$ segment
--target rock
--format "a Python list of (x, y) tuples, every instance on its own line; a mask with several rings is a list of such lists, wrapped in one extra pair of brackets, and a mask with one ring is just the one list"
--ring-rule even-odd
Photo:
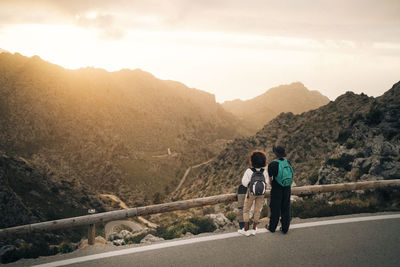
[(108, 241), (112, 241), (115, 240), (120, 239), (120, 236), (119, 238), (118, 233), (113, 232), (115, 233), (110, 234), (107, 239)]
[(385, 180), (386, 179), (400, 179), (400, 162), (396, 161), (387, 161), (389, 162), (385, 162), (382, 164), (383, 170), (381, 173), (381, 176), (383, 176)]
[(231, 221), (227, 218), (221, 213), (217, 213), (219, 214), (209, 214), (205, 216), (208, 217), (212, 219), (214, 223), (217, 228), (222, 228), (229, 224), (231, 224)]
[(185, 237), (190, 237), (194, 235), (190, 232), (186, 232), (184, 236)]
[(368, 174), (373, 162), (373, 158), (368, 158), (364, 160), (361, 166), (361, 168), (362, 172), (366, 174), (367, 172)]
[(366, 160), (365, 158), (357, 158), (353, 161), (352, 166), (354, 168), (359, 168), (363, 165)]
[(12, 256), (17, 250), (17, 248), (15, 246), (11, 245), (7, 245), (0, 248), (0, 263), (7, 263), (13, 261)]
[(384, 142), (382, 145), (381, 150), (381, 155), (386, 157), (393, 156), (397, 156), (399, 153), (399, 148), (394, 144), (392, 144), (388, 142)]
[(123, 239), (127, 237), (132, 235), (133, 233), (129, 231), (125, 230), (121, 230), (119, 233), (115, 233), (115, 232), (111, 234), (108, 236), (108, 240), (111, 241), (119, 239)]
[(156, 242), (164, 240), (163, 238), (157, 237), (151, 234), (149, 234), (145, 236), (140, 242), (140, 243), (145, 244), (149, 244), (155, 242)]
[(118, 239), (113, 241), (113, 245), (118, 246), (126, 245), (125, 241), (123, 240), (125, 239)]
[(24, 240), (19, 238), (15, 240), (13, 244), (14, 245), (19, 248), (24, 247), (28, 246), (27, 245), (27, 242)]
[(371, 147), (372, 149), (372, 153), (376, 155), (380, 155), (382, 150), (382, 146), (384, 141), (384, 137), (381, 135), (374, 137), (372, 141)]
[(97, 236), (95, 239), (95, 244), (102, 244), (104, 245), (108, 243), (105, 238), (104, 238), (101, 236)]
[(346, 154), (353, 156), (355, 156), (358, 152), (358, 150), (353, 148), (351, 149), (347, 151), (346, 150)]
[(119, 239), (123, 239), (127, 236), (133, 234), (129, 231), (125, 230), (121, 230), (118, 235)]
[[(102, 246), (108, 244), (107, 240), (105, 239), (101, 236), (97, 236), (95, 239), (94, 245), (92, 246)], [(90, 245), (88, 245), (88, 241), (89, 240), (85, 239), (78, 244), (78, 248), (81, 249), (82, 249), (89, 247), (93, 247)]]
[(291, 195), (290, 199), (293, 203), (294, 202), (302, 200), (302, 198), (298, 196), (294, 195)]
[(381, 180), (385, 179), (381, 176), (378, 176), (370, 174), (365, 174), (360, 177), (360, 181), (373, 181)]

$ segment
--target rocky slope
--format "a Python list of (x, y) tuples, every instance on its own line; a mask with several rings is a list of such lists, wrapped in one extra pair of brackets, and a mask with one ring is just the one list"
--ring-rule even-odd
[(63, 181), (42, 174), (33, 165), (22, 158), (17, 158), (9, 156), (2, 152), (0, 152), (0, 191), (0, 228), (4, 228), (43, 221), (52, 220), (75, 216), (86, 215), (89, 208), (94, 208), (100, 212), (107, 210), (106, 206), (97, 195), (94, 194), (78, 181)]
[(281, 113), (284, 112), (291, 112), (295, 114), (299, 114), (310, 110), (315, 109), (328, 103), (329, 99), (317, 91), (309, 91), (301, 82), (297, 82), (287, 85), (283, 85), (276, 87), (270, 89), (263, 94), (252, 99), (244, 101), (240, 100), (227, 101), (222, 104), (224, 109), (228, 111), (242, 119), (243, 123), (249, 127), (254, 134), (266, 124)]
[[(76, 70), (67, 70), (44, 61), (36, 56), (28, 58), (18, 54), (0, 53), (0, 140), (0, 150), (13, 155), (21, 156), (34, 163), (44, 174), (50, 174), (65, 180), (78, 180), (90, 185), (92, 189), (106, 193), (111, 192), (116, 194), (132, 205), (147, 202), (155, 192), (168, 192), (166, 186), (177, 183), (186, 167), (212, 157), (223, 143), (222, 139), (229, 139), (240, 135), (238, 121), (215, 102), (215, 97), (205, 92), (187, 87), (177, 82), (160, 80), (148, 73), (138, 70), (123, 70), (111, 73), (104, 70), (91, 68)], [(161, 158), (152, 156), (167, 154), (167, 147), (172, 150), (174, 156)]]
[(283, 113), (269, 123), (254, 136), (235, 140), (222, 151), (215, 162), (204, 168), (189, 180), (176, 198), (188, 198), (234, 192), (240, 182), (241, 177), (248, 165), (248, 157), (250, 152), (255, 149), (267, 151), (269, 161), (273, 160), (272, 146), (278, 144), (285, 146), (288, 153), (288, 157), (294, 166), (297, 185), (321, 184), (387, 179), (400, 179), (400, 81), (383, 95), (377, 98), (369, 97), (363, 94), (359, 95), (349, 92), (339, 97), (334, 101), (318, 109), (297, 115), (290, 113)]
[[(93, 207), (98, 212), (110, 210), (107, 204), (102, 202), (102, 200), (88, 188), (78, 181), (70, 181), (60, 180), (56, 177), (45, 175), (38, 170), (35, 165), (22, 158), (10, 156), (0, 151), (0, 228), (4, 228), (39, 222), (59, 219), (76, 216), (87, 215), (88, 209)], [(0, 263), (6, 263), (14, 261), (24, 257), (34, 257), (52, 255), (59, 252), (67, 252), (69, 248), (69, 242), (76, 242), (86, 235), (87, 231), (84, 226), (67, 230), (59, 230), (47, 233), (35, 233), (27, 235), (5, 237), (0, 239)]]

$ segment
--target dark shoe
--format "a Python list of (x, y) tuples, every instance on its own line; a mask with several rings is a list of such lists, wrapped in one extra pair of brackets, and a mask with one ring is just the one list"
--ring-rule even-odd
[(282, 232), (283, 234), (287, 234), (287, 230), (285, 233), (282, 228), (281, 226), (279, 230), (281, 231), (279, 232)]

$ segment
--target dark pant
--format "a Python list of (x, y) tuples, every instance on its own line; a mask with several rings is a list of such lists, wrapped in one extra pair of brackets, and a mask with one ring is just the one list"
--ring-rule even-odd
[(238, 216), (239, 226), (240, 229), (244, 228), (244, 224), (243, 211), (245, 199), (247, 191), (247, 187), (245, 187), (242, 185), (240, 185), (238, 189), (238, 196), (237, 194), (238, 200), (238, 208), (239, 212)]
[(277, 226), (280, 218), (281, 217), (282, 232), (286, 233), (289, 229), (290, 223), (290, 202), (291, 186), (283, 187), (279, 186), (273, 186), (271, 190), (271, 200), (270, 204), (271, 214), (268, 231), (275, 232)]

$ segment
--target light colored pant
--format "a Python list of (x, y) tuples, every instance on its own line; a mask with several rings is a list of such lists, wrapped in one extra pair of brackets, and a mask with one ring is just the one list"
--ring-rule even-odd
[(243, 214), (244, 204), (246, 198), (246, 194), (239, 194), (237, 195), (238, 197), (238, 208), (239, 212), (238, 217), (239, 217), (238, 220), (240, 222), (244, 222)]
[(264, 199), (264, 195), (260, 196), (255, 196), (249, 193), (249, 197), (246, 197), (244, 205), (243, 214), (244, 222), (248, 222), (249, 220), (249, 215), (251, 207), (254, 201), (254, 219), (253, 217), (254, 223), (258, 223), (260, 216), (263, 203)]

